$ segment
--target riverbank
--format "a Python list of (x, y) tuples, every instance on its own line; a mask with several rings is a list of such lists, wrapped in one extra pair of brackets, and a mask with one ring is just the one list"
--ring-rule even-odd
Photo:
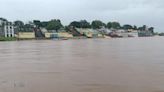
[(18, 39), (14, 37), (6, 37), (8, 38), (4, 37), (0, 37), (0, 41), (16, 41)]
[[(81, 37), (65, 38), (30, 38), (32, 39), (23, 38), (9, 37), (0, 37), (0, 41), (18, 41), (31, 40), (66, 40), (79, 39), (98, 39), (102, 38), (100, 39), (107, 38), (107, 37), (93, 38), (89, 38), (81, 36)], [(108, 36), (108, 38), (109, 38), (109, 37)]]

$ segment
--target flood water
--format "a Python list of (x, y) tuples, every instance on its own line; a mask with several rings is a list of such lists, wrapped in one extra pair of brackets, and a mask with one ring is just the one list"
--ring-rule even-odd
[(142, 38), (108, 39), (92, 39), (78, 40), (56, 41), (29, 41), (7, 42), (0, 42), (0, 92), (164, 92), (164, 38), (160, 37), (155, 37), (153, 38)]

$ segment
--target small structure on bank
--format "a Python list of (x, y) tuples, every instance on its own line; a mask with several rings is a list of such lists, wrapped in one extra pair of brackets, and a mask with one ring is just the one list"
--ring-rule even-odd
[(103, 34), (96, 30), (88, 28), (76, 28), (77, 31), (82, 35), (83, 35), (88, 38), (102, 38), (103, 36)]
[(22, 24), (21, 23), (21, 27), (20, 25), (15, 25), (16, 35), (16, 36), (18, 40), (31, 39), (35, 39), (36, 37), (35, 29), (33, 28), (35, 28), (33, 24), (24, 24), (26, 25)]
[(60, 31), (52, 30), (48, 30), (46, 31), (46, 29), (42, 29), (42, 31), (46, 32), (44, 34), (45, 34), (45, 38), (50, 39), (56, 39), (54, 38), (58, 39), (62, 38), (61, 39), (65, 38), (69, 39), (67, 38), (73, 38), (73, 35), (69, 33), (64, 30), (58, 30)]
[(19, 32), (17, 38), (20, 39), (35, 39), (35, 32)]
[(134, 37), (138, 37), (138, 30), (128, 29), (130, 30), (119, 29), (117, 30), (112, 30), (108, 35), (112, 37), (121, 38)]
[(44, 39), (45, 37), (44, 33), (42, 31), (39, 27), (36, 27), (33, 29), (35, 33), (35, 37), (38, 39)]

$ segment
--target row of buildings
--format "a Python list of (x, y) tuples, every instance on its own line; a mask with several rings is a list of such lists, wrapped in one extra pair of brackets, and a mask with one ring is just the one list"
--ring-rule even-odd
[(27, 31), (28, 30), (24, 31), (19, 31), (19, 28), (18, 27), (14, 25), (15, 24), (6, 20), (7, 19), (0, 18), (0, 37), (15, 37), (19, 39), (34, 39), (36, 38), (41, 39), (62, 38), (66, 38), (83, 37), (90, 38), (94, 37), (95, 38), (99, 37), (103, 37), (103, 34), (95, 30), (89, 29), (73, 28), (73, 27), (67, 30), (61, 29), (57, 31), (55, 30), (48, 30), (45, 28), (39, 28), (34, 25), (33, 24), (31, 28), (28, 29), (31, 29), (32, 27), (32, 32), (31, 30)]
[(0, 18), (0, 37), (15, 37), (19, 39), (36, 39), (34, 38), (42, 39), (65, 38), (83, 37), (90, 38), (101, 38), (109, 36), (110, 37), (122, 37), (120, 38), (127, 37), (140, 37), (153, 36), (153, 32), (148, 30), (148, 29), (140, 31), (141, 30), (131, 30), (133, 29), (128, 30), (118, 29), (119, 30), (114, 29), (110, 29), (104, 28), (103, 27), (100, 29), (78, 28), (71, 27), (68, 29), (67, 30), (61, 29), (59, 31), (53, 30), (48, 30), (45, 28), (41, 28), (35, 27), (35, 25), (34, 24), (32, 28), (31, 26), (32, 31), (21, 31), (21, 33), (13, 23), (6, 20), (7, 19)]
[(154, 32), (149, 30), (136, 30), (130, 29), (126, 30), (121, 29), (117, 30), (110, 30), (112, 31), (108, 34), (107, 35), (111, 37), (117, 37), (121, 38), (134, 37), (149, 37), (154, 36)]

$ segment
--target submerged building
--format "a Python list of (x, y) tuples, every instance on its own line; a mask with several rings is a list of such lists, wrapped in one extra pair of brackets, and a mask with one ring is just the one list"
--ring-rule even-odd
[(139, 37), (138, 34), (138, 30), (134, 30), (130, 29), (131, 30), (118, 29), (120, 30), (111, 30), (113, 31), (109, 33), (108, 36), (113, 37), (115, 37), (118, 38), (116, 37), (121, 38), (134, 37)]
[(139, 37), (149, 37), (154, 36), (154, 33), (153, 32), (148, 30), (143, 30), (145, 31), (139, 31), (138, 33)]
[(92, 29), (88, 28), (76, 28), (77, 31), (82, 35), (88, 38), (103, 38), (105, 36), (101, 33), (103, 32), (100, 32), (97, 30)]
[(144, 29), (143, 27), (140, 31), (139, 29), (138, 33), (139, 37), (149, 37), (154, 36), (154, 28), (152, 27), (148, 28), (146, 25)]

